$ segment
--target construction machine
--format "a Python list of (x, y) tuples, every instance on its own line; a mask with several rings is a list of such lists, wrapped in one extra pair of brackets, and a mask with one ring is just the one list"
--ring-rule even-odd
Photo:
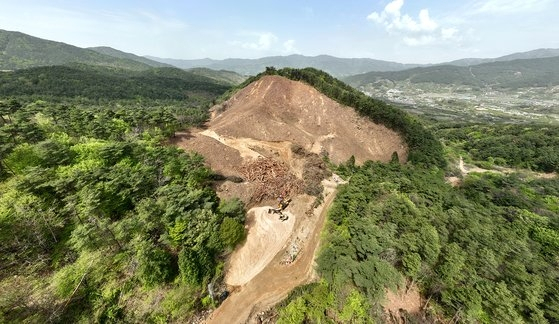
[(285, 199), (281, 196), (279, 197), (278, 198), (278, 207), (276, 208), (270, 208), (267, 213), (269, 213), (279, 214), (279, 218), (282, 222), (288, 219), (287, 215), (283, 213), (283, 210), (288, 206), (291, 201), (291, 199)]

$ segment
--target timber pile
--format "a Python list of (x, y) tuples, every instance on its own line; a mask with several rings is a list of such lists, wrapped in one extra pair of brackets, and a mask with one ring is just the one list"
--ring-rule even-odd
[(251, 202), (258, 203), (266, 199), (275, 199), (280, 196), (285, 197), (290, 197), (301, 193), (303, 188), (303, 181), (299, 179), (293, 174), (285, 164), (270, 158), (259, 158), (254, 161), (242, 165), (238, 170), (246, 180), (257, 184), (256, 190), (251, 198)]

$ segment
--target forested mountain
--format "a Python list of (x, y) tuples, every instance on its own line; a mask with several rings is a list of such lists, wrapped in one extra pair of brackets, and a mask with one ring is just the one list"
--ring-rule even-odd
[[(446, 63), (434, 65), (418, 64), (408, 64), (365, 58), (340, 58), (327, 55), (311, 56), (297, 55), (264, 57), (257, 59), (237, 59), (231, 58), (223, 60), (205, 59), (187, 60), (147, 56), (143, 57), (108, 47), (93, 47), (85, 49), (59, 42), (41, 39), (18, 32), (0, 30), (0, 70), (11, 70), (41, 66), (59, 65), (71, 63), (79, 63), (137, 70), (142, 70), (154, 67), (174, 66), (182, 69), (205, 68), (218, 71), (222, 70), (235, 72), (244, 76), (254, 75), (264, 71), (266, 67), (271, 66), (278, 68), (288, 67), (295, 68), (313, 67), (324, 71), (336, 77), (347, 77), (370, 72), (391, 72), (412, 69), (416, 67), (467, 66), (478, 65), (482, 63), (505, 62), (523, 59), (545, 58), (559, 56), (559, 49), (541, 49), (520, 53), (516, 53), (497, 58), (483, 59), (474, 58), (457, 60)], [(227, 81), (232, 76), (216, 76)]]
[(141, 56), (136, 55), (131, 53), (127, 53), (113, 48), (104, 46), (94, 47), (86, 48), (102, 54), (111, 56), (117, 58), (131, 60), (139, 62), (154, 67), (171, 67), (171, 65), (151, 60)]
[(484, 63), (496, 62), (509, 61), (520, 59), (528, 59), (541, 58), (554, 57), (559, 56), (559, 49), (537, 49), (531, 51), (516, 53), (495, 58), (469, 58), (461, 59), (441, 64), (444, 65), (469, 66), (476, 65)]
[(207, 77), (212, 79), (218, 82), (223, 83), (229, 85), (237, 85), (243, 82), (247, 77), (239, 74), (235, 72), (224, 70), (220, 70), (218, 71), (207, 68), (192, 68), (187, 70), (189, 72), (198, 75)]
[(311, 67), (322, 70), (334, 76), (338, 77), (347, 76), (370, 71), (396, 71), (419, 66), (416, 64), (407, 64), (364, 58), (339, 58), (327, 55), (312, 56), (294, 55), (287, 56), (275, 56), (256, 59), (238, 59), (212, 60), (213, 59), (190, 60), (166, 59), (148, 56), (150, 59), (169, 64), (185, 69), (200, 67), (209, 68), (215, 70), (226, 70), (233, 71), (242, 75), (254, 75), (264, 71), (266, 67), (271, 66), (278, 68), (290, 67), (293, 68), (300, 68)]
[(221, 70), (221, 69), (233, 71), (243, 75), (254, 75), (263, 71), (268, 66), (279, 68), (287, 67), (298, 68), (313, 67), (324, 71), (336, 77), (347, 77), (353, 75), (370, 72), (387, 72), (407, 70), (417, 67), (442, 66), (448, 65), (455, 66), (468, 66), (494, 62), (503, 62), (521, 59), (543, 58), (559, 56), (559, 49), (539, 49), (536, 50), (508, 55), (496, 58), (472, 58), (457, 60), (445, 63), (437, 64), (407, 64), (364, 58), (340, 58), (327, 55), (321, 55), (312, 57), (308, 56), (298, 55), (264, 57), (257, 59), (228, 59), (222, 60), (204, 59), (192, 60), (168, 59), (146, 56), (150, 59), (186, 69), (201, 67), (209, 68), (215, 70)]
[(85, 49), (63, 43), (43, 39), (31, 36), (18, 32), (0, 30), (0, 70), (15, 70), (33, 67), (59, 65), (71, 63), (80, 63), (92, 65), (120, 68), (135, 70), (144, 70), (150, 68), (150, 65), (126, 58), (117, 58), (112, 56), (99, 53), (89, 49)]
[(390, 72), (373, 72), (352, 76), (343, 80), (355, 87), (384, 80), (393, 81), (407, 81), (411, 83), (426, 83), (465, 85), (480, 87), (489, 86), (499, 88), (509, 88), (513, 89), (524, 87), (551, 86), (559, 84), (559, 56), (555, 57), (528, 59), (487, 63), (466, 67), (446, 65), (416, 68), (402, 71)]
[(208, 100), (219, 95), (228, 89), (227, 85), (221, 84), (212, 79), (175, 68), (153, 68), (142, 71), (136, 71), (78, 64), (71, 65), (39, 67), (8, 72), (0, 72), (0, 96), (6, 97), (19, 96), (26, 96), (32, 98), (69, 98), (78, 97), (96, 100), (133, 99), (145, 98), (143, 99), (182, 100), (193, 103), (198, 100)]

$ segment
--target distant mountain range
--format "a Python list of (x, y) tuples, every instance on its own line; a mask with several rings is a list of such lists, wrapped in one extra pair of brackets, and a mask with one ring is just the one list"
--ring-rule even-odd
[[(422, 83), (427, 82), (442, 84), (466, 85), (480, 87), (490, 86), (496, 88), (517, 88), (539, 86), (550, 86), (559, 85), (559, 56), (525, 59), (516, 59), (508, 61), (500, 61), (469, 66), (440, 65), (436, 66), (414, 68), (402, 71), (388, 72), (370, 72), (345, 78), (344, 81), (353, 86), (357, 87), (378, 82), (386, 83), (387, 81), (398, 82)], [(511, 59), (518, 55), (510, 55)]]
[(210, 59), (192, 60), (166, 59), (148, 56), (149, 59), (168, 64), (181, 68), (186, 69), (201, 67), (217, 70), (226, 70), (233, 71), (242, 75), (254, 75), (264, 71), (266, 67), (272, 66), (278, 68), (290, 67), (297, 68), (313, 67), (324, 71), (334, 76), (339, 77), (347, 76), (372, 71), (397, 71), (420, 66), (417, 64), (407, 64), (364, 58), (339, 58), (327, 55), (312, 56), (294, 55), (287, 56), (274, 56), (255, 59), (236, 59), (214, 60)]
[(532, 51), (516, 53), (496, 58), (468, 58), (452, 61), (447, 63), (439, 64), (442, 65), (470, 66), (486, 63), (510, 61), (520, 59), (526, 59), (545, 58), (559, 56), (559, 49), (537, 49)]
[(147, 56), (151, 60), (173, 65), (180, 68), (187, 69), (202, 67), (217, 70), (226, 70), (233, 71), (242, 75), (254, 75), (264, 71), (266, 67), (273, 66), (277, 68), (289, 67), (296, 68), (313, 67), (324, 71), (336, 77), (341, 78), (369, 72), (389, 72), (406, 70), (418, 67), (425, 67), (446, 65), (461, 66), (471, 66), (485, 63), (510, 61), (520, 59), (528, 59), (543, 58), (559, 56), (559, 49), (538, 49), (532, 51), (512, 54), (496, 58), (469, 58), (438, 64), (408, 64), (364, 58), (339, 58), (327, 55), (311, 56), (296, 55), (284, 56), (274, 56), (255, 59), (233, 59), (217, 60), (207, 59), (191, 60), (169, 59)]
[(150, 56), (144, 57), (107, 47), (81, 48), (63, 43), (41, 39), (18, 32), (0, 30), (0, 70), (15, 70), (41, 66), (64, 65), (75, 63), (139, 71), (171, 66), (189, 70), (192, 74), (210, 78), (222, 84), (238, 84), (248, 76), (264, 71), (266, 67), (272, 66), (277, 68), (290, 67), (297, 68), (312, 67), (322, 70), (355, 86), (384, 80), (408, 80), (412, 82), (452, 83), (478, 85), (496, 84), (502, 86), (555, 84), (559, 70), (557, 59), (559, 55), (559, 49), (541, 49), (489, 59), (475, 58), (463, 59), (436, 65), (405, 64), (366, 58), (339, 58), (326, 55), (312, 56), (295, 55), (266, 57), (258, 59), (234, 59), (216, 60), (208, 59), (192, 60), (164, 59)]

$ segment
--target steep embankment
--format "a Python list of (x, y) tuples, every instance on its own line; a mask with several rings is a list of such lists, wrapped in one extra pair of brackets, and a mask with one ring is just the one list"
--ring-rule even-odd
[(389, 161), (393, 152), (397, 152), (402, 162), (406, 161), (407, 153), (406, 146), (399, 134), (382, 125), (376, 124), (361, 116), (352, 108), (344, 106), (327, 97), (312, 87), (301, 82), (292, 81), (279, 76), (265, 76), (240, 91), (224, 103), (214, 108), (214, 117), (209, 124), (209, 128), (224, 137), (241, 138), (249, 138), (269, 142), (287, 141), (297, 144), (314, 153), (327, 153), (331, 160), (336, 163), (344, 162), (353, 155), (358, 163), (371, 160)]

